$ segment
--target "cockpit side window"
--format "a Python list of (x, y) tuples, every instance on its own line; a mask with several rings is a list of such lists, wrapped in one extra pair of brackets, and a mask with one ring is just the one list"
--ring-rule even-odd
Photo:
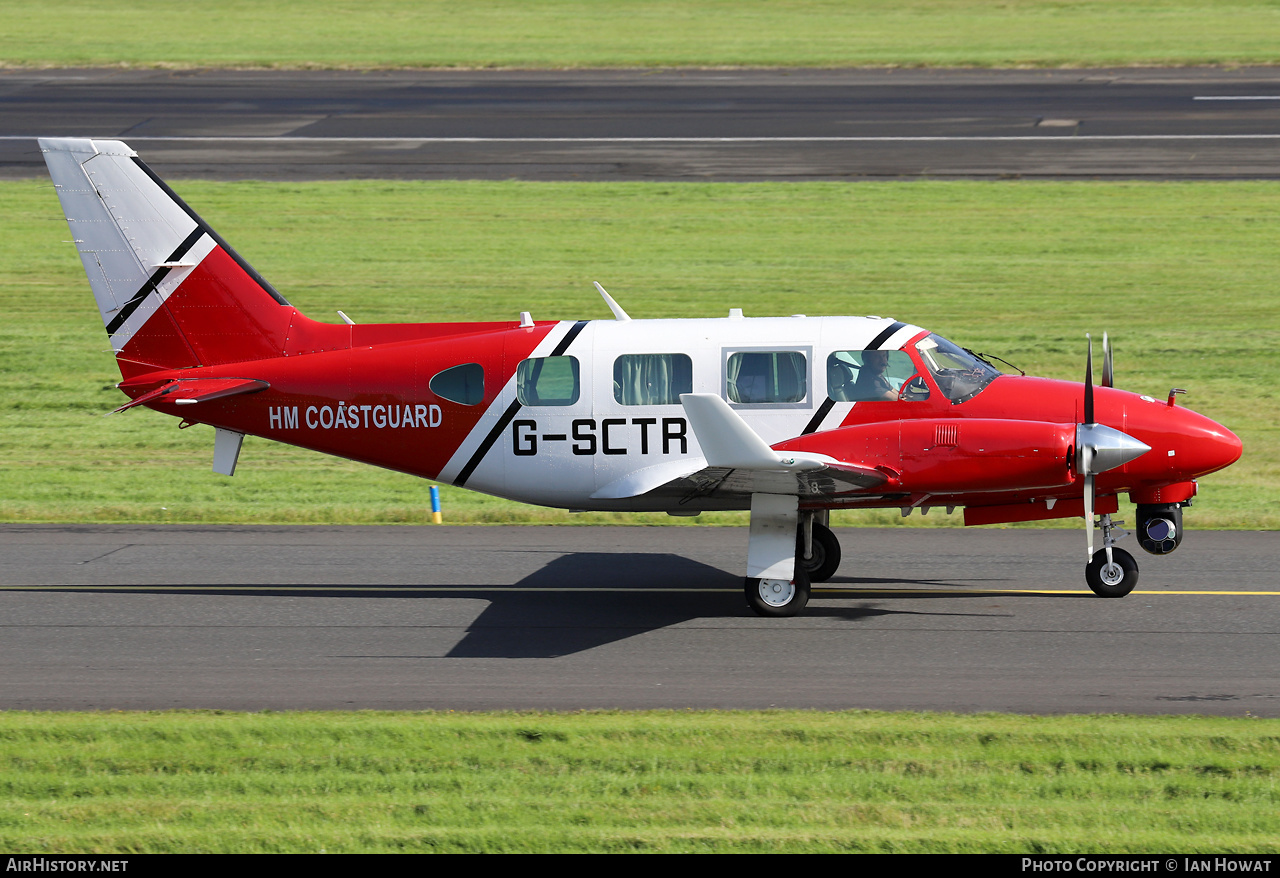
[(996, 378), (1002, 374), (992, 366), (959, 346), (935, 334), (931, 334), (917, 343), (916, 348), (922, 360), (932, 375), (940, 391), (955, 405), (973, 398)]
[(915, 401), (928, 399), (929, 389), (922, 380), (918, 380), (916, 367), (906, 351), (850, 350), (833, 352), (827, 359), (827, 393), (833, 400), (851, 402), (866, 401), (911, 400)]

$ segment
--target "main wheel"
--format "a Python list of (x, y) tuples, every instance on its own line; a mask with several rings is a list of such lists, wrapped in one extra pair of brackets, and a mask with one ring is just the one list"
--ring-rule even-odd
[(812, 527), (812, 556), (808, 559), (804, 559), (804, 550), (803, 527), (800, 528), (797, 538), (797, 564), (803, 567), (811, 582), (826, 582), (834, 575), (841, 561), (841, 549), (838, 539), (828, 527), (815, 522)]
[(793, 579), (789, 581), (777, 579), (745, 578), (744, 592), (748, 605), (758, 615), (769, 617), (785, 617), (797, 615), (807, 604), (810, 594), (810, 584), (808, 576), (798, 564)]
[(1137, 584), (1139, 573), (1137, 564), (1133, 557), (1125, 550), (1112, 547), (1113, 563), (1108, 564), (1106, 550), (1102, 549), (1095, 553), (1091, 562), (1086, 566), (1085, 577), (1090, 589), (1098, 596), (1108, 598), (1120, 598), (1130, 593)]

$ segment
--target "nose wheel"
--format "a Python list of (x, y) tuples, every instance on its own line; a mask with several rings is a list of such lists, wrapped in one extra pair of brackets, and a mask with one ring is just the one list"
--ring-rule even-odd
[[(1130, 593), (1138, 582), (1138, 567), (1131, 554), (1114, 546), (1115, 542), (1129, 534), (1118, 526), (1123, 522), (1113, 521), (1110, 514), (1101, 514), (1096, 523), (1089, 522), (1089, 550), (1093, 545), (1092, 531), (1095, 526), (1102, 530), (1104, 547), (1093, 554), (1085, 572), (1086, 583), (1097, 596), (1109, 598), (1120, 598)], [(1086, 497), (1087, 509), (1090, 504)]]
[(1115, 598), (1123, 597), (1130, 593), (1137, 584), (1139, 573), (1137, 564), (1133, 557), (1123, 549), (1115, 548), (1108, 548), (1097, 551), (1086, 568), (1085, 579), (1090, 588), (1098, 597)]

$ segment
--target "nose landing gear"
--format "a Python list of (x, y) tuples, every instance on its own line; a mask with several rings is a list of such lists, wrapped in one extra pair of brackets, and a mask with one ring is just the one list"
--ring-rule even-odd
[(1094, 554), (1085, 571), (1085, 579), (1090, 589), (1098, 596), (1108, 598), (1124, 597), (1131, 592), (1138, 582), (1139, 573), (1137, 564), (1131, 554), (1122, 549), (1114, 548), (1114, 543), (1129, 533), (1119, 528), (1119, 522), (1113, 523), (1109, 514), (1101, 514), (1098, 526), (1102, 530), (1104, 547)]

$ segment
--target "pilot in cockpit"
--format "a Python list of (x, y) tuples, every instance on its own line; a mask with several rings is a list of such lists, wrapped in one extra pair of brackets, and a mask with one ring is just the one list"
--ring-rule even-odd
[(828, 394), (832, 400), (840, 402), (914, 400), (928, 399), (929, 393), (923, 380), (915, 373), (917, 369), (905, 351), (855, 350), (833, 352), (827, 360)]
[(851, 393), (851, 400), (897, 400), (898, 393), (885, 376), (889, 361), (888, 351), (869, 350), (862, 353), (862, 366), (859, 370), (858, 376)]

